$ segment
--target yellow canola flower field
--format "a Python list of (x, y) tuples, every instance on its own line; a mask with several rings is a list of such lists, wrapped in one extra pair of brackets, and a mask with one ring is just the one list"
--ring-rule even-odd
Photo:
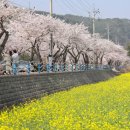
[(0, 113), (0, 130), (130, 130), (130, 73), (126, 73), (128, 74), (123, 74), (107, 81), (94, 84), (81, 86), (70, 90), (57, 93), (44, 97), (38, 100), (32, 101), (23, 105), (15, 107), (9, 111), (6, 110)]

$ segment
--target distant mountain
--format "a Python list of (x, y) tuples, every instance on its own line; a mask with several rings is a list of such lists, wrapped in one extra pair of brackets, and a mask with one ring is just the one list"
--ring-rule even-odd
[[(130, 43), (130, 20), (128, 19), (124, 19), (114, 18), (112, 19), (108, 18), (106, 19), (96, 19), (95, 22), (95, 27), (96, 33), (100, 33), (100, 34), (103, 38), (107, 38), (107, 25), (109, 25), (110, 29), (110, 40), (114, 41), (115, 43), (120, 44), (124, 46), (127, 46), (128, 43)], [(80, 23), (84, 23), (85, 26), (88, 26), (89, 32), (92, 33), (92, 20), (90, 18), (81, 16), (72, 15), (68, 14), (64, 15), (55, 15), (54, 13), (53, 17), (56, 17), (62, 20), (65, 20), (65, 22), (72, 24)], [(37, 11), (37, 13), (46, 15), (48, 14), (47, 12)]]

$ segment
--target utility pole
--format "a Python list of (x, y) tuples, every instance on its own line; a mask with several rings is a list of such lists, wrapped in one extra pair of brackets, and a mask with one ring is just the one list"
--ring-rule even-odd
[(52, 0), (50, 0), (50, 15), (52, 18), (53, 10), (53, 4)]
[(106, 27), (107, 31), (107, 36), (109, 42), (110, 39), (110, 27), (108, 23), (107, 25), (107, 29)]
[[(48, 59), (49, 65), (51, 69), (50, 68), (50, 72), (52, 68), (53, 56), (53, 34), (54, 33), (50, 32), (50, 46), (49, 44), (50, 51)], [(50, 17), (52, 17), (53, 13), (53, 4), (52, 0), (50, 0)]]
[(92, 36), (94, 37), (95, 33), (95, 21), (96, 15), (100, 13), (99, 9), (95, 10), (95, 7), (92, 12), (93, 13), (89, 12), (88, 11), (89, 15), (89, 16), (92, 20), (93, 25), (92, 23), (92, 30), (93, 28), (92, 32)]
[(116, 37), (115, 35), (115, 44), (119, 44), (118, 39), (117, 35)]
[(28, 2), (29, 6), (29, 10), (31, 8), (30, 5), (30, 0), (28, 0), (29, 4)]
[[(50, 36), (50, 40), (51, 38), (50, 43), (50, 54), (53, 60), (53, 35), (51, 31)], [(53, 16), (53, 5), (52, 0), (50, 0), (50, 16), (53, 17), (52, 14)]]

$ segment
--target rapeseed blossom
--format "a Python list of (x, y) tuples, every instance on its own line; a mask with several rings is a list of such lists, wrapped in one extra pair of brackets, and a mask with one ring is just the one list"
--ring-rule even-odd
[(114, 78), (110, 80), (94, 84), (80, 86), (72, 89), (68, 91), (64, 91), (49, 95), (37, 100), (32, 101), (23, 105), (18, 106), (14, 106), (10, 111), (6, 110), (0, 113), (0, 130), (129, 130), (130, 128), (130, 73), (126, 73), (128, 74), (123, 74)]

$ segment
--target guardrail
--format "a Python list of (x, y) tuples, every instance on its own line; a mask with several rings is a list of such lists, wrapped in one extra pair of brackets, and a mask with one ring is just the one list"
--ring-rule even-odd
[[(45, 73), (50, 73), (65, 72), (74, 72), (81, 71), (96, 70), (111, 70), (112, 68), (110, 66), (106, 65), (96, 65), (88, 64), (90, 65), (82, 64), (57, 64), (52, 65), (46, 64), (48, 65), (44, 66), (41, 64), (36, 64), (38, 65), (34, 67), (38, 70), (33, 70), (32, 66), (33, 67), (29, 62), (24, 68), (23, 72), (27, 72), (25, 73), (29, 75), (32, 74), (34, 72), (39, 74), (42, 73), (47, 72)], [(13, 75), (16, 75), (21, 74), (22, 70), (20, 72), (19, 66), (17, 64), (13, 64), (12, 67), (12, 71)]]

